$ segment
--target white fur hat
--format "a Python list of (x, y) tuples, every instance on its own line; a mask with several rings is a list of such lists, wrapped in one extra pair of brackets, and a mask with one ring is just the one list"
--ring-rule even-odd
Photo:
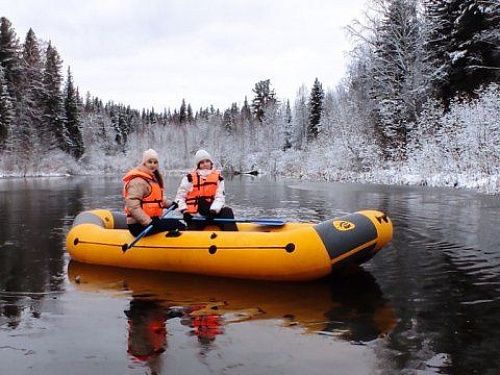
[(158, 154), (156, 151), (152, 149), (149, 149), (143, 152), (143, 154), (142, 163), (144, 164), (147, 160), (152, 159), (156, 159), (158, 162), (159, 158)]
[(199, 163), (203, 160), (210, 160), (213, 164), (213, 160), (211, 156), (206, 150), (202, 149), (201, 149), (197, 151), (194, 158), (195, 166), (197, 168)]

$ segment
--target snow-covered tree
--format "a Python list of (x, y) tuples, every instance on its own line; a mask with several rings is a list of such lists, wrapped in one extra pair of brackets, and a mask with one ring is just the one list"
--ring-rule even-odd
[(254, 99), (252, 101), (252, 106), (253, 114), (258, 122), (262, 123), (267, 109), (277, 103), (276, 95), (274, 89), (271, 89), (271, 84), (269, 79), (267, 80), (263, 80), (256, 83), (254, 89), (252, 89), (255, 95)]
[(19, 96), (18, 88), (21, 75), (20, 48), (19, 41), (10, 21), (4, 17), (0, 17), (0, 64), (4, 69), (4, 76), (7, 83), (7, 87), (11, 96), (15, 100), (17, 100)]
[(364, 89), (370, 89), (369, 98), (373, 112), (373, 120), (376, 127), (379, 141), (387, 159), (400, 160), (405, 159), (408, 132), (412, 123), (416, 118), (421, 104), (424, 85), (422, 76), (420, 23), (417, 14), (417, 7), (416, 0), (376, 0), (378, 16), (373, 19), (371, 24), (365, 27), (369, 32), (369, 36), (362, 36), (364, 44), (368, 44), (367, 48), (360, 49), (364, 55), (360, 67), (356, 72), (366, 74), (364, 78), (354, 80), (364, 84)]
[(291, 149), (292, 145), (292, 138), (293, 130), (292, 117), (292, 113), (290, 103), (289, 99), (288, 101), (287, 99), (284, 115), (285, 116), (284, 121), (285, 126), (284, 133), (284, 141), (283, 150)]
[(481, 85), (500, 81), (500, 53), (498, 49), (500, 42), (500, 2), (493, 0), (425, 0), (427, 34), (425, 46), (428, 60), (431, 89), (437, 97), (444, 100), (446, 105), (457, 94), (464, 93), (470, 95)]
[(0, 153), (3, 149), (7, 138), (10, 125), (12, 121), (14, 115), (12, 103), (12, 100), (9, 94), (7, 84), (4, 73), (4, 69), (0, 64)]
[(187, 108), (185, 99), (182, 99), (182, 101), (179, 112), (179, 122), (180, 124), (184, 124), (187, 120)]
[(188, 104), (187, 109), (187, 122), (190, 124), (194, 122), (193, 111), (191, 105), (192, 104)]
[(294, 143), (296, 148), (302, 149), (305, 147), (307, 139), (308, 116), (307, 93), (307, 89), (303, 84), (299, 89), (295, 100), (294, 111), (294, 117), (295, 141)]
[(44, 97), (43, 74), (43, 65), (37, 39), (31, 27), (27, 34), (23, 46), (21, 62), (21, 77), (19, 81), (19, 88), (20, 96), (18, 100), (18, 127), (22, 130), (17, 134), (22, 137), (18, 141), (22, 142), (24, 149), (29, 148), (39, 148), (39, 140), (44, 136), (43, 119), (43, 101)]
[(65, 117), (65, 130), (66, 128), (68, 142), (67, 149), (70, 154), (77, 159), (83, 155), (85, 149), (84, 148), (80, 126), (81, 126), (80, 119), (80, 112), (78, 106), (78, 97), (74, 86), (70, 68), (68, 66), (67, 76), (64, 99)]
[(223, 114), (223, 126), (229, 135), (232, 132), (233, 128), (233, 124), (232, 120), (231, 113), (230, 109), (226, 109)]
[[(44, 92), (44, 100), (43, 98), (44, 110), (43, 119), (45, 131), (45, 137), (42, 141), (48, 148), (57, 147), (64, 151), (68, 152), (68, 141), (64, 123), (64, 110), (63, 99), (61, 90), (62, 78), (61, 73), (62, 61), (56, 49), (49, 43), (46, 52), (45, 66), (43, 74)], [(52, 136), (55, 138), (55, 145), (53, 145)]]
[(249, 107), (247, 96), (245, 96), (244, 102), (242, 107), (241, 110), (241, 116), (242, 122), (249, 121), (251, 121), (252, 118), (251, 117), (252, 115), (250, 105)]
[(309, 121), (307, 133), (309, 140), (316, 139), (320, 131), (320, 124), (323, 107), (324, 93), (322, 85), (316, 77), (312, 88), (309, 100)]

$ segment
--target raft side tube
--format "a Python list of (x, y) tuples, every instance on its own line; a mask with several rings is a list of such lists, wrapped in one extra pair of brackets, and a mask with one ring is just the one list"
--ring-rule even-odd
[(107, 229), (127, 229), (126, 218), (124, 214), (101, 209), (102, 210), (94, 210), (86, 211), (82, 212), (76, 216), (73, 222), (72, 228), (82, 224), (93, 224), (101, 227)]

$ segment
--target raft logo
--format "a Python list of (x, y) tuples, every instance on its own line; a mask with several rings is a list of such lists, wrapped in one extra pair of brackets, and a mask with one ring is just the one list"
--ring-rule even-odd
[(351, 230), (355, 228), (355, 224), (351, 222), (342, 220), (336, 220), (332, 222), (332, 225), (339, 231), (346, 231)]

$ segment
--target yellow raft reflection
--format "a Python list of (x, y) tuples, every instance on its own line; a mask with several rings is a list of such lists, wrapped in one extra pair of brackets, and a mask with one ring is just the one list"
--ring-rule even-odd
[[(351, 340), (368, 341), (391, 331), (397, 322), (394, 310), (387, 300), (383, 298), (380, 288), (371, 274), (359, 268), (353, 272), (345, 273), (340, 277), (304, 283), (276, 283), (261, 281), (231, 280), (202, 276), (125, 269), (119, 268), (89, 265), (71, 261), (69, 265), (68, 274), (69, 280), (78, 290), (103, 293), (115, 293), (123, 298), (123, 292), (130, 293), (132, 299), (131, 304), (139, 305), (141, 301), (151, 301), (167, 310), (181, 312), (180, 315), (189, 316), (192, 327), (199, 323), (201, 329), (216, 323), (215, 318), (210, 323), (210, 317), (221, 317), (225, 324), (252, 319), (273, 319), (282, 320), (283, 325), (302, 326), (306, 332), (330, 334)], [(212, 327), (212, 335), (218, 327)]]
[(122, 252), (133, 239), (126, 226), (124, 214), (103, 210), (95, 210), (81, 213), (76, 217), (72, 228), (68, 234), (66, 244), (72, 259), (85, 263), (131, 268), (202, 274), (209, 275), (251, 279), (272, 280), (303, 281), (316, 279), (329, 275), (333, 269), (341, 265), (363, 263), (372, 257), (392, 239), (393, 228), (390, 219), (380, 211), (363, 211), (317, 224), (309, 223), (288, 223), (279, 227), (268, 227), (251, 224), (238, 224), (238, 231), (220, 231), (210, 227), (200, 231), (183, 231), (175, 235), (160, 233), (142, 239), (126, 253)]

